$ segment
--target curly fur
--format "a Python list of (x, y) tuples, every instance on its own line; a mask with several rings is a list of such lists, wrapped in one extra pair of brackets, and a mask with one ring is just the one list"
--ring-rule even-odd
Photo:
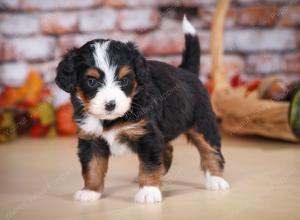
[[(186, 47), (183, 56), (183, 61), (179, 68), (157, 61), (146, 60), (139, 52), (132, 42), (127, 43), (106, 39), (99, 39), (88, 42), (80, 48), (72, 50), (64, 56), (57, 68), (56, 82), (60, 88), (71, 94), (71, 100), (74, 107), (74, 113), (73, 118), (80, 128), (92, 129), (94, 123), (90, 123), (91, 115), (97, 120), (97, 127), (102, 129), (94, 130), (93, 136), (85, 135), (79, 137), (79, 156), (82, 166), (83, 175), (89, 172), (89, 162), (93, 156), (107, 158), (112, 154), (112, 146), (124, 146), (130, 148), (130, 151), (137, 153), (140, 160), (140, 176), (143, 176), (143, 182), (158, 186), (160, 182), (161, 167), (165, 165), (165, 172), (170, 168), (173, 148), (168, 143), (181, 134), (186, 134), (191, 141), (197, 146), (200, 152), (206, 153), (205, 158), (214, 158), (215, 162), (209, 164), (217, 166), (212, 169), (217, 170), (218, 176), (222, 173), (224, 161), (221, 151), (220, 135), (207, 91), (197, 76), (199, 66), (200, 48), (196, 34), (185, 33)], [(108, 85), (107, 80), (109, 71), (111, 81), (109, 87), (113, 88), (108, 96), (112, 96), (116, 92), (122, 94), (125, 98), (117, 100), (117, 106), (128, 100), (129, 108), (121, 115), (114, 115), (114, 111), (96, 114), (91, 111), (93, 100), (98, 97), (97, 108), (102, 108), (103, 99), (108, 97), (101, 95)], [(91, 78), (85, 74), (90, 67), (97, 71), (92, 73), (97, 75), (97, 87), (93, 88), (86, 82)], [(124, 66), (126, 78), (126, 84), (118, 79), (118, 71)], [(131, 128), (131, 135), (126, 132), (121, 132), (124, 125)], [(201, 150), (201, 143), (196, 140), (201, 140), (208, 150)], [(214, 175), (208, 166), (207, 169), (204, 164), (204, 170)], [(193, 129), (192, 137), (187, 131)], [(95, 57), (95, 48), (99, 49), (98, 53)], [(91, 81), (95, 84), (95, 78)], [(85, 187), (89, 188), (87, 182)]]

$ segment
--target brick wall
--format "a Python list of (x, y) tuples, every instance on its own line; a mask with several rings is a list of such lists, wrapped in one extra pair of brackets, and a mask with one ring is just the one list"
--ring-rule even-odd
[[(183, 37), (181, 29), (181, 22), (182, 14), (186, 13), (198, 31), (202, 46), (203, 53), (202, 60), (202, 75), (206, 76), (210, 71), (210, 57), (208, 53), (209, 49), (211, 19), (216, 0), (78, 0), (0, 0), (0, 60), (1, 64), (0, 77), (8, 74), (25, 72), (31, 65), (38, 68), (49, 82), (53, 81), (55, 68), (60, 57), (70, 48), (81, 45), (87, 41), (96, 38), (112, 38), (120, 40), (134, 40), (142, 51), (147, 57), (161, 60), (178, 65), (183, 44)], [(225, 45), (226, 55), (225, 59), (227, 71), (231, 74), (239, 73), (251, 78), (271, 74), (282, 74), (291, 79), (300, 77), (300, 0), (233, 0), (226, 22)]]

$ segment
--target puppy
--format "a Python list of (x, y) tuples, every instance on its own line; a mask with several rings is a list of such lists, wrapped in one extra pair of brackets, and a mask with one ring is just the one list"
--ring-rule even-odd
[(74, 110), (73, 117), (78, 126), (78, 153), (82, 168), (82, 174), (84, 181), (84, 188), (74, 194), (74, 199), (82, 201), (98, 200), (103, 192), (105, 175), (107, 171), (109, 156), (114, 155), (121, 155), (133, 152), (137, 154), (140, 162), (138, 179), (139, 188), (134, 200), (139, 203), (156, 203), (162, 200), (160, 188), (161, 176), (167, 172), (171, 165), (173, 148), (170, 142), (181, 134), (185, 134), (188, 140), (196, 146), (201, 157), (201, 167), (206, 176), (205, 188), (213, 190), (223, 190), (229, 188), (229, 184), (222, 177), (224, 161), (221, 151), (220, 135), (207, 91), (199, 80), (198, 75), (200, 55), (200, 48), (195, 29), (184, 16), (183, 23), (183, 28), (185, 35), (185, 49), (183, 53), (183, 60), (179, 68), (174, 67), (162, 62), (146, 60), (139, 52), (132, 42), (124, 43), (117, 41), (105, 39), (92, 40), (81, 47), (72, 50), (67, 53), (57, 67), (56, 83), (62, 89), (70, 94)]

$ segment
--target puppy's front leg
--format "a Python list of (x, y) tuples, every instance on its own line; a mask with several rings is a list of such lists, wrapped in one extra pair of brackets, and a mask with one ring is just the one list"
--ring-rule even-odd
[[(147, 138), (141, 141), (138, 150), (138, 154), (140, 162), (138, 179), (139, 185), (139, 190), (135, 196), (135, 202), (140, 203), (156, 203), (161, 202), (162, 198), (161, 191), (160, 192), (161, 177), (163, 173), (163, 170), (161, 152), (162, 147), (158, 141), (154, 141)], [(155, 137), (151, 137), (155, 139)]]
[(74, 199), (80, 201), (91, 201), (98, 200), (101, 196), (102, 191), (103, 193), (104, 183), (104, 179), (107, 171), (109, 154), (108, 146), (104, 141), (100, 140), (87, 140), (79, 139), (79, 150), (78, 155), (81, 163), (82, 169), (82, 174), (84, 181), (84, 189), (77, 191), (74, 195)]
[(139, 190), (136, 194), (135, 197), (135, 202), (140, 203), (156, 203), (161, 202), (162, 198), (161, 192), (160, 189), (160, 180), (162, 173), (162, 168), (161, 166), (154, 168), (156, 169), (151, 169), (147, 168), (147, 166), (144, 161), (140, 161), (139, 178), (138, 176), (139, 186)]

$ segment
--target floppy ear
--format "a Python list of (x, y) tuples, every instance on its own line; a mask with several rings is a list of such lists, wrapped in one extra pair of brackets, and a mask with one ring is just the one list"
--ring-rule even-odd
[(134, 57), (133, 58), (132, 63), (133, 61), (134, 70), (138, 83), (143, 84), (147, 82), (149, 77), (149, 69), (147, 66), (146, 60), (145, 59), (139, 52), (133, 42), (128, 42), (127, 45), (133, 52), (132, 53)]
[(71, 93), (75, 87), (77, 80), (76, 74), (75, 71), (75, 64), (76, 50), (78, 49), (74, 49), (70, 51), (63, 57), (63, 60), (59, 63), (57, 68), (56, 69), (57, 74), (55, 80), (56, 84), (63, 90), (69, 93)]

